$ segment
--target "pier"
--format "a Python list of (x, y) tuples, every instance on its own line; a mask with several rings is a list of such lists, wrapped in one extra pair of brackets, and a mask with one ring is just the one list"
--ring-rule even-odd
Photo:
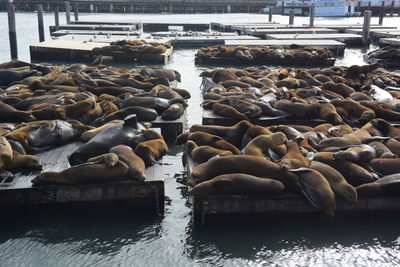
[(320, 41), (327, 40), (333, 40), (350, 45), (361, 45), (362, 37), (362, 36), (356, 34), (344, 33), (338, 33), (324, 34), (320, 33), (322, 34), (267, 34), (266, 37), (267, 40), (316, 40)]

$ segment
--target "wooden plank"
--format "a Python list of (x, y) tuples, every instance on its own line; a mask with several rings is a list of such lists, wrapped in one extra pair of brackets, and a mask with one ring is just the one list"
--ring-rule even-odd
[(258, 40), (259, 38), (252, 36), (244, 35), (241, 35), (237, 36), (194, 36), (172, 37), (171, 42), (174, 47), (199, 47), (217, 45), (224, 45), (226, 40)]
[(330, 34), (267, 34), (266, 37), (267, 40), (333, 40), (338, 41), (344, 43), (348, 45), (360, 45), (362, 37), (360, 35), (347, 33), (334, 33)]
[(263, 36), (267, 34), (290, 34), (288, 33), (297, 34), (295, 33), (302, 34), (308, 34), (306, 33), (312, 34), (333, 33), (338, 33), (338, 31), (333, 29), (315, 28), (275, 28), (270, 29), (257, 29), (251, 30), (249, 29), (244, 32), (248, 34), (256, 36)]
[(120, 36), (119, 39), (122, 36), (139, 36), (139, 33), (135, 31), (113, 31), (95, 30), (57, 30), (59, 31), (52, 32), (52, 36), (57, 37), (58, 37), (66, 35), (103, 35), (116, 36)]
[[(145, 182), (126, 180), (115, 182), (69, 186), (53, 185), (33, 186), (30, 181), (42, 171), (21, 170), (14, 172), (15, 179), (10, 182), (4, 182), (0, 184), (0, 208), (20, 207), (29, 206), (39, 206), (45, 204), (91, 203), (101, 204), (102, 202), (113, 201), (117, 200), (121, 202), (125, 201), (129, 202), (136, 199), (148, 199), (153, 203), (157, 202), (156, 206), (161, 207), (160, 212), (163, 212), (164, 194), (164, 177), (163, 168), (159, 163), (146, 169), (146, 178)], [(43, 163), (43, 172), (50, 171), (61, 171), (69, 167), (67, 156), (83, 143), (78, 141), (36, 154), (40, 158)]]
[(159, 115), (156, 120), (152, 121), (152, 127), (161, 129), (161, 132), (165, 140), (169, 142), (173, 142), (175, 141), (177, 136), (182, 133), (184, 128), (185, 128), (187, 121), (187, 110), (185, 110), (182, 116), (179, 118), (175, 120), (170, 120), (172, 121), (163, 120)]
[(143, 31), (149, 32), (168, 31), (169, 31), (170, 27), (183, 27), (182, 31), (205, 31), (209, 30), (210, 24), (204, 23), (188, 23), (182, 22), (184, 23), (174, 22), (156, 23), (152, 23), (146, 22), (144, 23), (143, 24)]
[(115, 31), (128, 31), (137, 30), (135, 29), (137, 28), (132, 25), (111, 25), (91, 24), (85, 24), (87, 25), (81, 24), (70, 24), (66, 25), (60, 25), (59, 28), (61, 30), (96, 30)]
[(344, 55), (344, 49), (346, 48), (346, 44), (333, 40), (226, 40), (225, 43), (226, 46), (288, 46), (292, 45), (305, 46), (314, 46), (327, 48), (337, 55)]

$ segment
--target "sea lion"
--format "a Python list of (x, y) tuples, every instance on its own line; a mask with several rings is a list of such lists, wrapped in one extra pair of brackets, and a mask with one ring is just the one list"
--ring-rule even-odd
[(383, 136), (398, 137), (400, 136), (400, 129), (393, 126), (393, 125), (386, 121), (382, 119), (373, 119), (372, 121), (371, 119), (371, 124), (383, 134)]
[(122, 161), (129, 167), (128, 176), (130, 179), (135, 180), (144, 181), (146, 177), (145, 174), (145, 164), (143, 160), (133, 152), (133, 151), (129, 146), (123, 145), (117, 145), (119, 146), (112, 147), (109, 151), (109, 153), (113, 153), (117, 155), (121, 161)]
[(104, 154), (108, 152), (110, 148), (119, 145), (128, 143), (145, 128), (143, 125), (137, 122), (136, 115), (131, 115), (124, 119), (124, 124), (116, 124), (109, 127), (105, 129), (92, 138), (90, 141), (82, 145), (69, 156), (68, 159), (71, 165), (72, 166), (85, 163), (89, 158), (98, 156)]
[(399, 157), (400, 157), (400, 142), (394, 139), (388, 139), (390, 140), (383, 141), (384, 145), (393, 153)]
[(338, 94), (344, 97), (349, 97), (353, 92), (354, 94), (355, 90), (349, 86), (343, 83), (339, 83), (327, 82), (322, 85), (322, 89), (328, 90)]
[(280, 160), (278, 164), (283, 170), (287, 170), (300, 168), (305, 167), (309, 167), (311, 162), (309, 159), (305, 158), (301, 152), (297, 143), (293, 141), (291, 141), (286, 143), (287, 148), (287, 152), (285, 156)]
[(22, 111), (18, 110), (11, 106), (5, 103), (1, 102), (0, 103), (0, 121), (3, 122), (27, 122), (36, 120), (36, 119), (32, 114), (31, 112), (27, 111)]
[(13, 152), (12, 148), (10, 144), (4, 136), (0, 136), (0, 170), (4, 170), (7, 166), (7, 163), (10, 162), (13, 156)]
[(376, 152), (374, 148), (370, 146), (365, 144), (363, 144), (359, 145), (351, 146), (343, 151), (336, 152), (335, 151), (333, 155), (334, 159), (344, 160), (348, 160), (354, 162), (367, 162), (376, 157)]
[(320, 112), (320, 105), (318, 102), (303, 104), (305, 103), (293, 102), (292, 101), (285, 99), (284, 99), (276, 101), (273, 107), (279, 110), (283, 111), (290, 115), (291, 118), (296, 118), (300, 119), (305, 118), (309, 119), (316, 118), (319, 116)]
[(72, 141), (78, 139), (81, 133), (92, 128), (77, 121), (50, 120), (48, 121), (42, 121), (32, 122), (22, 126), (19, 128), (14, 130), (6, 135), (7, 139), (11, 139), (20, 142), (26, 151), (41, 151), (53, 146), (58, 146)]
[(88, 130), (82, 133), (80, 137), (81, 140), (85, 142), (89, 141), (91, 139), (99, 133), (105, 129), (113, 125), (118, 124), (122, 124), (125, 122), (122, 120), (113, 120), (94, 129)]
[(42, 169), (42, 164), (39, 158), (35, 156), (31, 155), (24, 155), (14, 150), (13, 149), (13, 154), (12, 158), (6, 165), (6, 169), (8, 170), (20, 168), (29, 169)]
[(249, 118), (244, 114), (240, 112), (236, 109), (235, 108), (228, 105), (227, 104), (215, 103), (214, 105), (213, 103), (212, 109), (215, 114), (218, 115), (225, 117), (232, 118), (239, 121), (244, 120), (249, 120)]
[[(69, 168), (61, 172), (45, 172), (40, 174), (30, 181), (35, 185), (54, 184), (65, 185), (69, 185), (88, 184), (93, 183), (112, 182), (121, 180), (125, 178), (128, 173), (129, 169), (127, 165), (123, 162), (119, 160), (117, 162), (113, 167), (107, 167), (105, 162), (109, 160), (105, 159), (102, 163), (98, 158), (98, 162), (94, 163), (87, 163)], [(104, 158), (108, 156), (106, 153), (104, 156)]]
[(175, 99), (166, 99), (155, 97), (144, 97), (132, 96), (122, 101), (121, 106), (121, 108), (125, 108), (133, 106), (139, 106), (147, 108), (151, 108), (156, 110), (158, 114), (160, 114), (173, 104), (179, 103), (185, 105), (185, 101), (181, 98)]
[(110, 168), (114, 166), (118, 163), (119, 159), (119, 158), (116, 154), (112, 153), (107, 153), (96, 157), (90, 158), (87, 161), (87, 163), (103, 163), (107, 166), (106, 167)]
[(126, 117), (130, 115), (135, 114), (137, 118), (137, 120), (141, 122), (148, 121), (152, 121), (156, 119), (158, 115), (156, 111), (155, 110), (151, 108), (147, 108), (139, 106), (131, 106), (133, 107), (129, 107), (121, 109), (115, 112), (109, 114), (103, 117), (101, 117), (92, 122), (91, 125), (98, 126), (113, 120), (122, 120)]
[(368, 131), (362, 128), (358, 129), (351, 133), (338, 137), (333, 137), (322, 140), (318, 143), (316, 147), (320, 149), (327, 147), (341, 147), (355, 145), (360, 145), (366, 141), (371, 138), (371, 136)]
[(228, 69), (216, 69), (218, 70), (214, 70), (212, 74), (212, 81), (215, 83), (219, 83), (228, 80), (238, 80), (237, 76), (234, 73), (234, 72)]
[(170, 106), (161, 114), (161, 118), (165, 120), (170, 120), (168, 121), (179, 119), (183, 114), (185, 110), (185, 105), (180, 103), (175, 103)]
[(400, 174), (396, 172), (396, 174), (389, 175), (382, 177), (376, 181), (374, 182), (363, 184), (356, 187), (357, 193), (361, 196), (366, 196), (371, 197), (369, 196), (383, 195), (387, 196), (388, 195), (398, 195), (400, 191)]
[(398, 158), (378, 158), (376, 159), (372, 159), (369, 163), (372, 169), (380, 174), (385, 175), (389, 175), (397, 173), (400, 173), (400, 159)]
[(191, 126), (190, 131), (190, 132), (194, 132), (199, 131), (208, 133), (219, 136), (220, 137), (234, 145), (234, 146), (239, 147), (241, 146), (243, 136), (245, 133), (252, 125), (250, 122), (246, 121), (243, 121), (239, 122), (233, 126), (225, 126), (207, 125), (203, 125), (195, 124)]
[(350, 161), (342, 160), (338, 160), (333, 158), (333, 152), (319, 152), (314, 155), (314, 160), (324, 163), (330, 166), (342, 174), (345, 178), (347, 182), (353, 186), (358, 186), (358, 185), (375, 181), (377, 179), (375, 175), (362, 167)]
[(309, 84), (307, 85), (314, 86), (320, 86), (323, 84), (308, 73), (309, 72), (304, 71), (300, 71), (295, 77), (303, 80)]
[(236, 155), (240, 154), (240, 150), (236, 147), (227, 141), (218, 136), (210, 134), (205, 132), (198, 131), (192, 133), (188, 132), (181, 134), (177, 139), (177, 144), (180, 145), (190, 140), (194, 142), (199, 146), (211, 146), (218, 149), (222, 150), (226, 150), (232, 152), (232, 154)]
[(238, 173), (253, 175), (259, 177), (269, 178), (280, 181), (285, 185), (288, 190), (296, 188), (298, 180), (297, 175), (288, 172), (281, 169), (279, 165), (268, 160), (253, 156), (245, 155), (235, 155), (231, 156), (228, 156), (212, 159), (207, 162), (195, 166), (192, 171), (187, 185), (193, 186), (201, 182), (206, 181), (223, 174)]
[(317, 171), (313, 169), (305, 168), (298, 168), (300, 169), (291, 170), (291, 172), (295, 172), (299, 178), (299, 182), (304, 186), (302, 192), (309, 202), (317, 208), (321, 209), (328, 217), (333, 217), (335, 208), (335, 197), (330, 185), (327, 180), (322, 174)]
[(146, 166), (151, 166), (155, 164), (157, 160), (168, 153), (168, 147), (164, 140), (162, 139), (153, 139), (155, 140), (151, 140), (140, 143), (136, 146), (135, 151), (134, 149), (135, 154), (142, 158), (145, 163)]
[(343, 121), (339, 114), (337, 112), (335, 106), (330, 103), (320, 103), (320, 107), (321, 107), (319, 115), (319, 118), (335, 125), (343, 123)]
[(31, 76), (36, 75), (39, 73), (35, 70), (17, 71), (16, 70), (8, 69), (0, 69), (0, 86), (7, 86), (10, 84), (15, 81), (19, 81), (25, 78)]
[(341, 99), (332, 99), (330, 103), (334, 105), (336, 108), (340, 107), (344, 109), (347, 113), (346, 115), (342, 114), (338, 111), (338, 114), (342, 116), (342, 118), (347, 117), (347, 119), (354, 118), (356, 118), (356, 121), (362, 122), (366, 123), (375, 118), (375, 112), (372, 110), (351, 99), (339, 100)]
[(329, 182), (330, 186), (334, 192), (343, 198), (348, 202), (356, 204), (357, 202), (357, 193), (354, 187), (348, 183), (341, 173), (336, 170), (330, 166), (321, 162), (316, 161), (312, 161), (310, 167), (310, 168), (315, 170), (322, 174), (326, 179)]
[(241, 147), (244, 148), (249, 142), (255, 138), (260, 135), (269, 135), (273, 133), (268, 129), (265, 127), (257, 125), (252, 125), (245, 133), (242, 139)]
[(250, 175), (238, 173), (232, 173), (218, 176), (210, 180), (198, 184), (191, 189), (189, 193), (196, 196), (210, 195), (217, 194), (234, 194), (257, 195), (275, 195), (283, 193), (285, 191), (285, 187), (280, 181), (267, 178), (260, 178)]
[(211, 146), (199, 146), (194, 142), (190, 140), (186, 142), (186, 147), (185, 149), (189, 156), (190, 155), (193, 161), (196, 165), (207, 161), (212, 158), (216, 156), (222, 157), (223, 156), (229, 156), (233, 155), (231, 151), (217, 149)]
[(174, 70), (159, 68), (144, 68), (140, 71), (140, 75), (141, 75), (146, 78), (153, 77), (163, 77), (169, 80), (169, 81), (173, 81), (175, 80), (179, 82), (181, 82), (181, 77), (180, 73)]
[(373, 141), (367, 144), (373, 148), (374, 149), (375, 149), (377, 158), (398, 158), (398, 156), (390, 151), (390, 150), (386, 145), (379, 141)]
[[(287, 140), (285, 135), (281, 132), (277, 132), (269, 135), (260, 135), (250, 141), (242, 151), (242, 154), (247, 155), (251, 155), (263, 158), (267, 157), (271, 157), (272, 158), (270, 155), (270, 151), (279, 146), (284, 144)], [(283, 156), (282, 154), (278, 156)], [(281, 151), (284, 152), (286, 151)]]

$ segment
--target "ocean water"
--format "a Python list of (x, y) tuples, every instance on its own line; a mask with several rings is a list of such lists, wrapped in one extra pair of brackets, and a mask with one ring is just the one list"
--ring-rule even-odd
[[(0, 266), (266, 266), (398, 266), (400, 262), (400, 216), (396, 214), (379, 214), (344, 217), (328, 220), (320, 216), (306, 217), (251, 217), (247, 216), (219, 219), (201, 228), (193, 228), (191, 222), (191, 211), (184, 181), (183, 168), (181, 162), (182, 148), (171, 145), (169, 154), (164, 158), (165, 176), (166, 206), (165, 215), (161, 218), (145, 215), (137, 215), (134, 211), (126, 210), (111, 214), (90, 214), (65, 211), (44, 211), (40, 214), (31, 213), (23, 217), (1, 217), (0, 240)], [(102, 20), (117, 21), (130, 20), (164, 22), (258, 22), (267, 20), (267, 15), (251, 14), (204, 14), (182, 15), (116, 14), (80, 14), (80, 20)], [(164, 67), (175, 69), (182, 74), (182, 83), (178, 86), (189, 90), (192, 94), (188, 109), (188, 125), (201, 122), (201, 109), (200, 74), (205, 68), (195, 66), (194, 59), (195, 49), (181, 49), (174, 52), (173, 59)], [(29, 61), (29, 45), (38, 42), (37, 18), (35, 13), (17, 13), (17, 27), (19, 59)], [(0, 13), (0, 62), (9, 61), (7, 17), (5, 13)], [(344, 57), (338, 59), (337, 65), (363, 64), (362, 55), (369, 49), (347, 49)], [(315, 23), (362, 23), (363, 18), (316, 18)], [(46, 38), (49, 38), (48, 27), (54, 24), (54, 17), (50, 14), (45, 14)], [(385, 18), (384, 25), (399, 25), (400, 18)], [(295, 24), (308, 23), (308, 18), (296, 17)], [(288, 17), (274, 16), (275, 21), (287, 23)], [(64, 14), (61, 14), (60, 21), (65, 22)], [(371, 23), (377, 23), (378, 18), (373, 18)]]

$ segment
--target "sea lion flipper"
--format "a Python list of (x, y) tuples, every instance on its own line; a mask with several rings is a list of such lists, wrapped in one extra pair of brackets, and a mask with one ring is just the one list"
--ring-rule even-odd
[(273, 162), (277, 162), (280, 161), (281, 158), (280, 158), (278, 154), (273, 151), (272, 149), (268, 148), (268, 149), (267, 153), (270, 158)]
[(186, 150), (185, 150), (182, 155), (182, 163), (185, 168), (187, 164), (187, 154)]
[(319, 209), (321, 208), (320, 196), (318, 192), (311, 186), (301, 181), (300, 180), (300, 184), (302, 189), (300, 190), (302, 193), (311, 204), (315, 207)]

